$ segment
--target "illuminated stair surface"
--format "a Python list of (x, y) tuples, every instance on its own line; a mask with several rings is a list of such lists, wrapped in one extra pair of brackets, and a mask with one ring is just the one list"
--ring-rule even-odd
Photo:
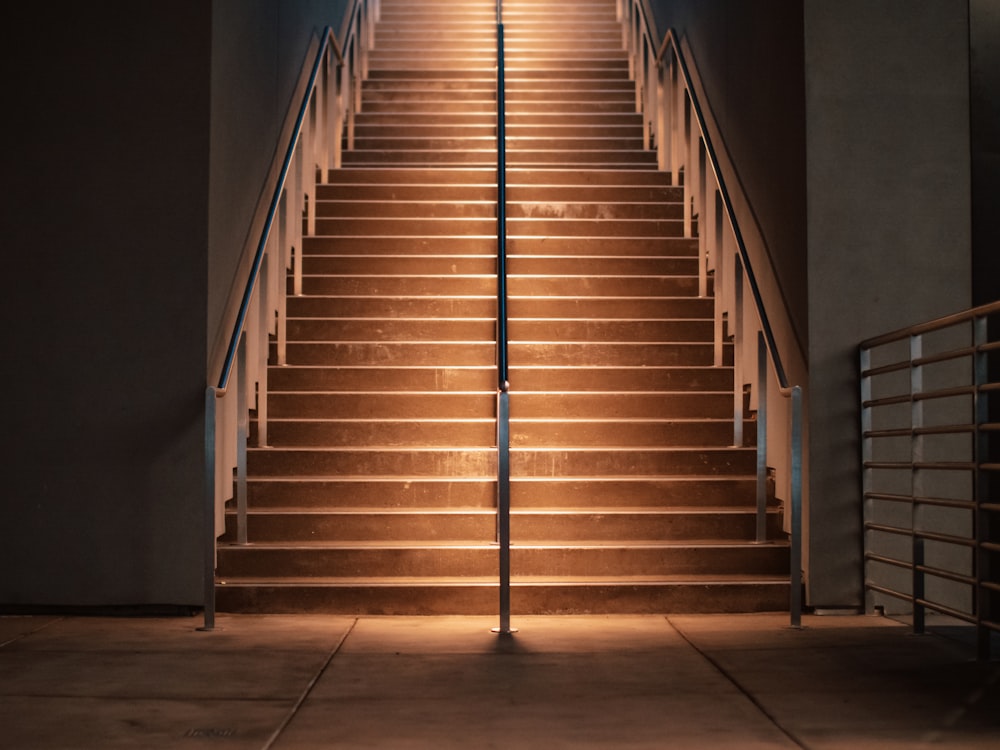
[[(383, 0), (353, 148), (319, 193), (317, 235), (305, 240), (303, 295), (288, 294), (288, 364), (269, 368), (268, 447), (250, 449), (248, 545), (235, 545), (235, 514), (231, 508), (218, 552), (217, 600), (220, 611), (385, 614), (489, 614), (497, 612), (495, 356), (496, 274), (495, 1)], [(769, 511), (769, 543), (754, 543), (755, 453), (750, 446), (733, 446), (733, 368), (713, 366), (713, 300), (698, 297), (696, 240), (682, 238), (680, 192), (645, 149), (613, 0), (505, 0), (512, 508), (512, 613), (652, 613), (780, 610), (788, 607), (788, 553), (776, 504)]]

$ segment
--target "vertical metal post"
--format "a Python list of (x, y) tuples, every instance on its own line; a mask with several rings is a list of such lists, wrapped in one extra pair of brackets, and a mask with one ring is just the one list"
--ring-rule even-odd
[(237, 414), (237, 543), (243, 545), (247, 544), (247, 453), (248, 419), (247, 396), (247, 356), (246, 333), (242, 332), (240, 338), (237, 359), (237, 392), (236, 396)]
[(793, 628), (801, 628), (802, 600), (802, 509), (803, 455), (803, 433), (802, 390), (800, 386), (793, 386), (791, 396), (791, 430), (792, 434), (791, 449), (791, 508), (790, 529), (791, 533), (790, 564), (790, 623)]
[(208, 386), (205, 395), (205, 456), (204, 501), (203, 578), (203, 596), (204, 600), (203, 623), (199, 630), (210, 631), (215, 628), (215, 543), (216, 539), (215, 528), (216, 462), (216, 430), (217, 392), (213, 386)]
[(510, 453), (507, 317), (506, 242), (506, 183), (505, 116), (504, 33), (502, 18), (502, 0), (497, 0), (497, 247), (497, 374), (498, 380), (497, 403), (497, 538), (499, 549), (499, 626), (492, 631), (502, 635), (509, 635), (516, 631), (510, 625)]
[(872, 408), (869, 404), (872, 398), (872, 376), (868, 372), (871, 367), (872, 356), (870, 348), (862, 347), (860, 354), (860, 386), (862, 461), (862, 499), (863, 505), (862, 528), (862, 588), (865, 598), (865, 612), (869, 615), (875, 615), (876, 600), (875, 593), (868, 587), (868, 565), (867, 556), (870, 536), (867, 530), (867, 525), (871, 520), (873, 512), (873, 503), (868, 494), (873, 491), (873, 472), (868, 466), (873, 459), (874, 445), (870, 433), (873, 425)]
[(265, 253), (264, 260), (261, 266), (258, 287), (260, 320), (259, 325), (260, 342), (258, 348), (258, 361), (256, 365), (258, 376), (257, 409), (257, 447), (263, 447), (267, 445), (268, 435), (268, 408), (267, 391), (269, 348), (270, 313), (273, 303), (270, 297), (269, 269), (270, 265), (270, 253)]
[(917, 362), (922, 356), (922, 336), (917, 334), (910, 337), (911, 426), (912, 431), (911, 446), (911, 516), (912, 551), (911, 565), (913, 608), (913, 632), (917, 634), (925, 633), (925, 609), (922, 603), (925, 597), (924, 575), (921, 569), (924, 564), (924, 541), (919, 532), (918, 498), (923, 496), (922, 486), (923, 482), (921, 471), (916, 464), (923, 460), (923, 437), (916, 432), (924, 426), (923, 413), (923, 401), (917, 397), (923, 392), (923, 366)]
[(756, 543), (767, 542), (767, 450), (768, 428), (768, 353), (764, 333), (759, 330), (757, 352), (757, 396), (758, 402), (757, 417), (756, 476)]
[(984, 316), (973, 319), (974, 364), (975, 444), (974, 504), (975, 564), (975, 590), (974, 597), (976, 622), (977, 658), (984, 662), (991, 658), (992, 630), (985, 624), (994, 620), (994, 593), (984, 584), (992, 579), (991, 554), (985, 545), (992, 540), (990, 511), (983, 507), (991, 498), (989, 476), (990, 472), (983, 469), (984, 463), (991, 462), (989, 432), (982, 427), (990, 422), (989, 398), (983, 388), (990, 380), (988, 353), (982, 349), (988, 342), (988, 318)]
[(509, 392), (501, 389), (498, 393), (497, 407), (498, 427), (498, 488), (497, 531), (499, 547), (499, 626), (493, 631), (501, 634), (509, 634), (515, 632), (511, 627), (510, 580), (510, 466), (509, 435)]
[(745, 381), (744, 370), (745, 364), (743, 291), (744, 293), (744, 271), (741, 258), (737, 254), (734, 266), (733, 290), (735, 294), (735, 300), (729, 318), (730, 331), (734, 344), (734, 367), (733, 426), (733, 444), (738, 447), (743, 445), (743, 389)]

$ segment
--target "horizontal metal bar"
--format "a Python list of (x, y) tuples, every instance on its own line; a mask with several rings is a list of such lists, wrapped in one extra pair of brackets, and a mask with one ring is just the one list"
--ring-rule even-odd
[(921, 565), (915, 569), (925, 574), (959, 583), (975, 586), (978, 580), (973, 576), (969, 576), (961, 574), (948, 570), (931, 566)]
[(915, 604), (955, 618), (962, 620), (971, 624), (976, 624), (977, 622), (975, 615), (958, 610), (938, 602), (935, 602), (922, 598), (915, 601)]
[(887, 493), (868, 492), (864, 494), (864, 498), (868, 499), (919, 505), (926, 505), (968, 510), (976, 510), (976, 502), (969, 500), (949, 499)]
[(877, 562), (900, 568), (909, 570), (912, 569), (912, 562), (908, 561), (905, 561), (876, 554), (877, 553), (867, 553), (865, 556), (865, 560), (869, 562)]
[(910, 360), (905, 360), (894, 363), (867, 369), (861, 371), (861, 377), (871, 377), (885, 374), (889, 374), (909, 369), (911, 365)]
[(998, 301), (915, 325), (903, 328), (865, 340), (859, 345), (865, 350), (904, 339), (914, 335), (930, 332), (950, 327), (960, 323), (1000, 312), (1000, 301)]
[(900, 395), (866, 400), (862, 402), (862, 406), (867, 409), (874, 408), (881, 406), (886, 406), (910, 403), (913, 399), (910, 393)]
[[(865, 530), (877, 531), (949, 544), (969, 548), (976, 547), (976, 541), (972, 538), (908, 528), (868, 522), (864, 526)], [(1000, 550), (1000, 544), (997, 549)]]
[(905, 593), (891, 588), (866, 581), (865, 588), (869, 590), (874, 591), (900, 599), (908, 602), (913, 603), (914, 599), (912, 594)]

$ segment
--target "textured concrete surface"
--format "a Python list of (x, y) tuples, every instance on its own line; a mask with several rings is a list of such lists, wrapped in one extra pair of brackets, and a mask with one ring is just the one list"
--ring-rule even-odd
[(943, 635), (912, 636), (905, 625), (887, 618), (806, 616), (803, 630), (789, 629), (785, 615), (515, 617), (516, 635), (500, 637), (490, 632), (495, 618), (458, 617), (220, 616), (214, 632), (198, 632), (200, 620), (181, 618), (0, 617), (0, 747), (21, 748), (445, 748), (886, 748), (905, 747), (994, 748), (1000, 745), (1000, 662), (978, 663), (968, 642)]

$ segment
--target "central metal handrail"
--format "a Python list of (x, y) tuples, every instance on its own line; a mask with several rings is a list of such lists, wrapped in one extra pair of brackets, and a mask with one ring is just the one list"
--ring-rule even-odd
[(497, 447), (498, 451), (497, 516), (497, 536), (499, 547), (499, 599), (500, 621), (496, 632), (503, 634), (513, 633), (510, 623), (510, 430), (507, 313), (506, 230), (506, 173), (504, 28), (502, 18), (502, 0), (497, 0), (497, 7), (497, 215), (497, 393)]

